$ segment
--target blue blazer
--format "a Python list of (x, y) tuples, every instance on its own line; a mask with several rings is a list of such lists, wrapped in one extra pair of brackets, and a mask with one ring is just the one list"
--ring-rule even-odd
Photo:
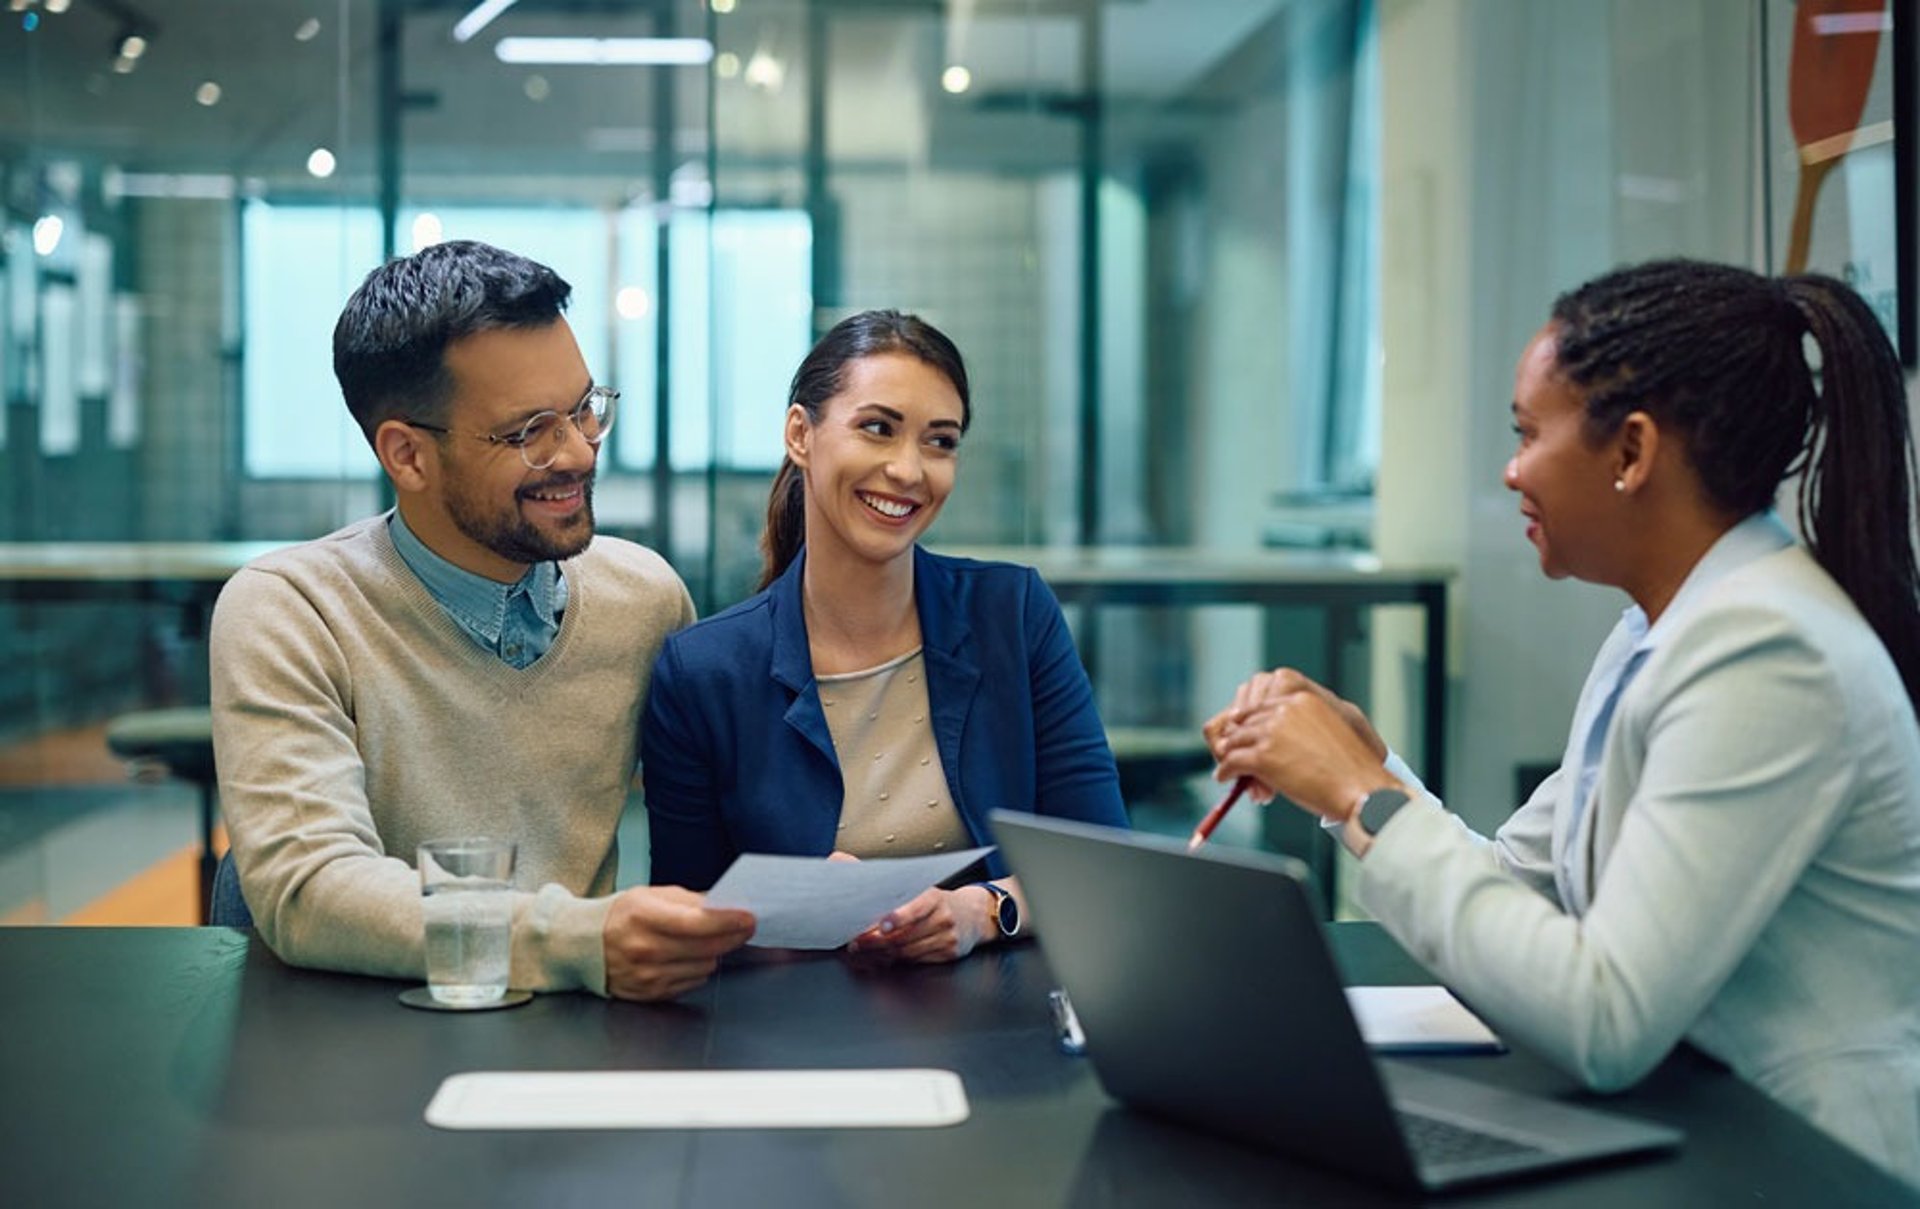
[[(653, 882), (708, 889), (740, 852), (826, 856), (833, 848), (845, 790), (812, 668), (800, 595), (804, 552), (766, 591), (668, 638), (658, 658), (644, 715), (642, 754)], [(997, 807), (1118, 826), (1127, 825), (1115, 765), (1084, 673), (1056, 599), (1032, 568), (938, 556), (915, 548), (915, 588), (934, 737), (956, 806), (976, 845), (994, 842), (985, 816)], [(998, 852), (987, 858), (991, 876), (1006, 875), (1008, 868)]]

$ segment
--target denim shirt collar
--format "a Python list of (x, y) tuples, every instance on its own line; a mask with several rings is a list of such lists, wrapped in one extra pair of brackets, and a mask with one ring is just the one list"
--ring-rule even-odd
[(390, 514), (390, 530), (398, 553), (430, 593), (462, 627), (491, 649), (498, 644), (505, 627), (507, 610), (516, 598), (524, 597), (527, 606), (544, 626), (554, 627), (565, 604), (565, 585), (556, 562), (546, 561), (532, 565), (516, 583), (502, 584), (459, 567), (435, 553), (414, 535), (397, 509)]

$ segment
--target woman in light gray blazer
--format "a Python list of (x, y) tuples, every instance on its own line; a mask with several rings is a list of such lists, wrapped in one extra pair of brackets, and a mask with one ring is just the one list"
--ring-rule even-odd
[[(1474, 834), (1430, 796), (1353, 707), (1289, 670), (1255, 676), (1205, 728), (1223, 779), (1249, 777), (1257, 794), (1279, 793), (1325, 818), (1360, 859), (1359, 899), (1399, 941), (1508, 1035), (1604, 1091), (1635, 1083), (1684, 1039), (1875, 1162), (1920, 1187), (1920, 733), (1913, 706), (1920, 684), (1920, 575), (1915, 572), (1912, 452), (1902, 371), (1872, 311), (1843, 283), (1815, 275), (1773, 280), (1726, 266), (1670, 260), (1613, 272), (1564, 295), (1520, 359), (1512, 408), (1519, 447), (1504, 473), (1546, 574), (1619, 587), (1633, 602), (1598, 654), (1575, 712), (1562, 765), (1490, 840)], [(1770, 510), (1787, 475), (1802, 473), (1800, 543)], [(1819, 351), (1817, 377), (1803, 348), (1809, 335)]]

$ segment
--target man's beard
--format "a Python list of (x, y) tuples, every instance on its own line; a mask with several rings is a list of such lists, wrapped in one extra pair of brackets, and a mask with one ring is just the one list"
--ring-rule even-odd
[[(515, 494), (516, 506), (505, 510), (488, 509), (460, 492), (448, 493), (445, 501), (450, 519), (462, 534), (511, 562), (527, 565), (572, 557), (586, 549), (595, 531), (592, 504), (593, 474), (552, 478), (521, 487)], [(556, 533), (545, 531), (528, 521), (518, 510), (517, 501), (532, 492), (579, 482), (584, 490), (581, 509), (568, 519), (566, 528)]]

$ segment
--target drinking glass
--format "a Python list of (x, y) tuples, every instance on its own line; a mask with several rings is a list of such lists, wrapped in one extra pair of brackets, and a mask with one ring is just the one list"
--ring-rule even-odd
[(422, 886), (428, 985), (434, 1001), (454, 1006), (477, 1006), (498, 1002), (508, 990), (512, 901), (511, 891), (516, 848), (514, 842), (479, 837), (428, 841), (418, 847), (418, 865)]

